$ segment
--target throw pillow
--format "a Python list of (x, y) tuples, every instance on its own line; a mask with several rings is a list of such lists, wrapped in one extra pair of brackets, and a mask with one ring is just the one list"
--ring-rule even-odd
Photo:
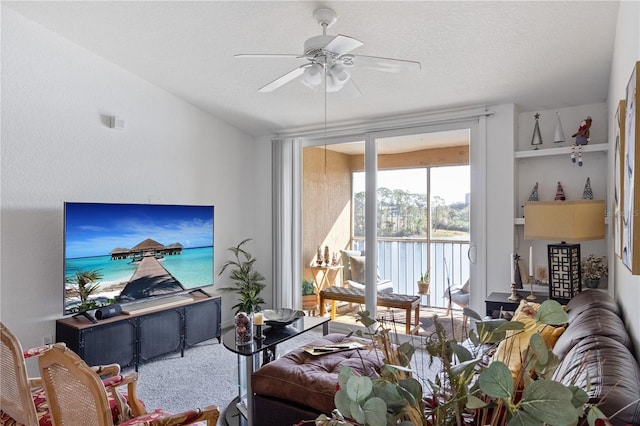
[(553, 348), (556, 342), (565, 330), (565, 328), (535, 323), (535, 314), (540, 309), (540, 304), (521, 300), (520, 304), (514, 314), (512, 321), (517, 321), (522, 322), (525, 326), (524, 330), (520, 331), (511, 331), (507, 332), (507, 338), (501, 342), (492, 358), (493, 361), (501, 361), (509, 368), (515, 381), (519, 376), (521, 371), (524, 354), (528, 347), (531, 336), (535, 333), (539, 333), (549, 349)]
[(360, 256), (365, 254), (358, 250), (341, 250), (341, 259), (343, 267), (343, 281), (352, 280), (350, 265), (350, 256)]
[(360, 283), (365, 283), (365, 256), (350, 256), (351, 280)]

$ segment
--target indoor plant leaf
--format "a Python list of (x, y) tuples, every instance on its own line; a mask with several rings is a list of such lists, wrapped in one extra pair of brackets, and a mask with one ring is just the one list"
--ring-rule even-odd
[(542, 337), (539, 333), (535, 333), (530, 337), (530, 341), (529, 343), (530, 347), (538, 361), (542, 365), (546, 365), (549, 359), (548, 355), (549, 351)]
[(365, 416), (366, 424), (370, 426), (386, 426), (386, 418), (387, 406), (384, 400), (377, 397), (373, 397), (366, 401), (362, 408), (364, 412)]
[(346, 417), (352, 417), (351, 412), (351, 402), (352, 402), (347, 393), (345, 389), (341, 389), (336, 392), (334, 397), (334, 401), (337, 409)]
[(363, 409), (358, 402), (352, 400), (350, 403), (350, 409), (351, 415), (350, 417), (360, 424), (365, 424), (366, 422), (366, 415)]
[(540, 426), (541, 422), (534, 417), (528, 413), (524, 411), (516, 411), (513, 416), (508, 422), (508, 426)]
[(521, 408), (540, 421), (553, 425), (560, 425), (571, 424), (577, 421), (578, 417), (576, 410), (566, 409), (570, 405), (574, 395), (572, 391), (561, 383), (550, 380), (538, 380), (533, 382), (525, 388), (521, 403)]
[(567, 314), (562, 307), (557, 301), (549, 299), (544, 301), (540, 306), (539, 310), (536, 314), (536, 322), (542, 324), (555, 325), (559, 325), (564, 324), (568, 322), (568, 318)]
[(467, 398), (466, 407), (471, 410), (473, 410), (483, 408), (489, 405), (482, 400), (474, 395), (468, 395)]
[(514, 388), (513, 378), (510, 371), (504, 363), (500, 362), (493, 362), (479, 375), (478, 380), (481, 390), (486, 394), (492, 397), (502, 398), (507, 399), (512, 397)]
[(473, 357), (473, 356), (469, 350), (463, 346), (455, 342), (450, 342), (450, 346), (453, 352), (456, 356), (460, 362), (470, 361)]
[(371, 379), (369, 377), (359, 376), (354, 375), (348, 379), (346, 389), (350, 399), (359, 403), (363, 401), (368, 397), (372, 390), (373, 386)]

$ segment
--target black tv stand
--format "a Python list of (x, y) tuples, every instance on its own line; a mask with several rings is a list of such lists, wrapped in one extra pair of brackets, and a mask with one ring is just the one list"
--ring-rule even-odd
[(208, 293), (201, 288), (200, 288), (188, 292), (188, 294), (192, 295), (195, 293), (200, 293), (205, 296), (207, 297), (211, 297), (211, 294)]
[(86, 311), (82, 311), (72, 316), (74, 318), (80, 317), (81, 316), (85, 317), (90, 321), (95, 324), (99, 323), (98, 322), (97, 320)]

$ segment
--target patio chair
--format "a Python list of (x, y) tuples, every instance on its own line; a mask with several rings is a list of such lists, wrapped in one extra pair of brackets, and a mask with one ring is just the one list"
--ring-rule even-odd
[[(364, 252), (356, 250), (341, 250), (341, 259), (343, 267), (343, 279), (345, 284), (351, 287), (363, 290), (365, 289), (364, 279), (365, 269), (365, 261)], [(382, 280), (378, 274), (377, 285), (377, 291), (385, 293), (393, 293), (393, 283), (389, 280)]]
[(451, 286), (445, 290), (445, 297), (449, 299), (447, 307), (446, 315), (449, 315), (451, 307), (451, 303), (454, 303), (459, 306), (463, 308), (468, 307), (470, 296), (469, 292), (470, 288), (470, 280), (467, 280), (464, 285), (460, 286)]
[[(23, 350), (18, 338), (0, 321), (0, 425), (31, 425), (48, 426), (52, 425), (45, 393), (40, 378), (29, 378), (27, 374), (26, 359), (39, 356), (49, 349), (51, 345), (44, 345), (33, 349)], [(105, 377), (118, 375), (121, 369), (116, 363), (104, 366), (90, 367), (99, 375)], [(110, 407), (114, 415), (118, 416), (120, 412), (128, 411), (125, 398), (110, 396)]]
[[(173, 415), (159, 409), (147, 412), (136, 396), (137, 373), (130, 373), (125, 376), (119, 376), (103, 383), (99, 376), (76, 354), (65, 346), (56, 344), (38, 358), (40, 371), (54, 424), (77, 424), (97, 426), (112, 426), (116, 424), (129, 426), (146, 424), (153, 425), (185, 425), (206, 421), (206, 426), (215, 426), (220, 413), (216, 406), (192, 410)], [(113, 420), (109, 408), (106, 386), (121, 386), (127, 384), (129, 403), (134, 417), (118, 423)]]

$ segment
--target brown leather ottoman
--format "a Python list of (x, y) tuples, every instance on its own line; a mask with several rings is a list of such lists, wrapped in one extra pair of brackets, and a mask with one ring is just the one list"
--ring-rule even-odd
[[(380, 352), (366, 349), (345, 351), (316, 356), (308, 354), (303, 348), (299, 348), (272, 362), (265, 365), (253, 373), (251, 385), (254, 393), (254, 423), (258, 426), (280, 426), (293, 425), (303, 420), (312, 420), (322, 413), (329, 415), (335, 407), (334, 399), (340, 366), (347, 366), (362, 375), (375, 376), (383, 364)], [(309, 346), (317, 346), (338, 343), (344, 340), (359, 340), (340, 334), (330, 334), (312, 342)]]

